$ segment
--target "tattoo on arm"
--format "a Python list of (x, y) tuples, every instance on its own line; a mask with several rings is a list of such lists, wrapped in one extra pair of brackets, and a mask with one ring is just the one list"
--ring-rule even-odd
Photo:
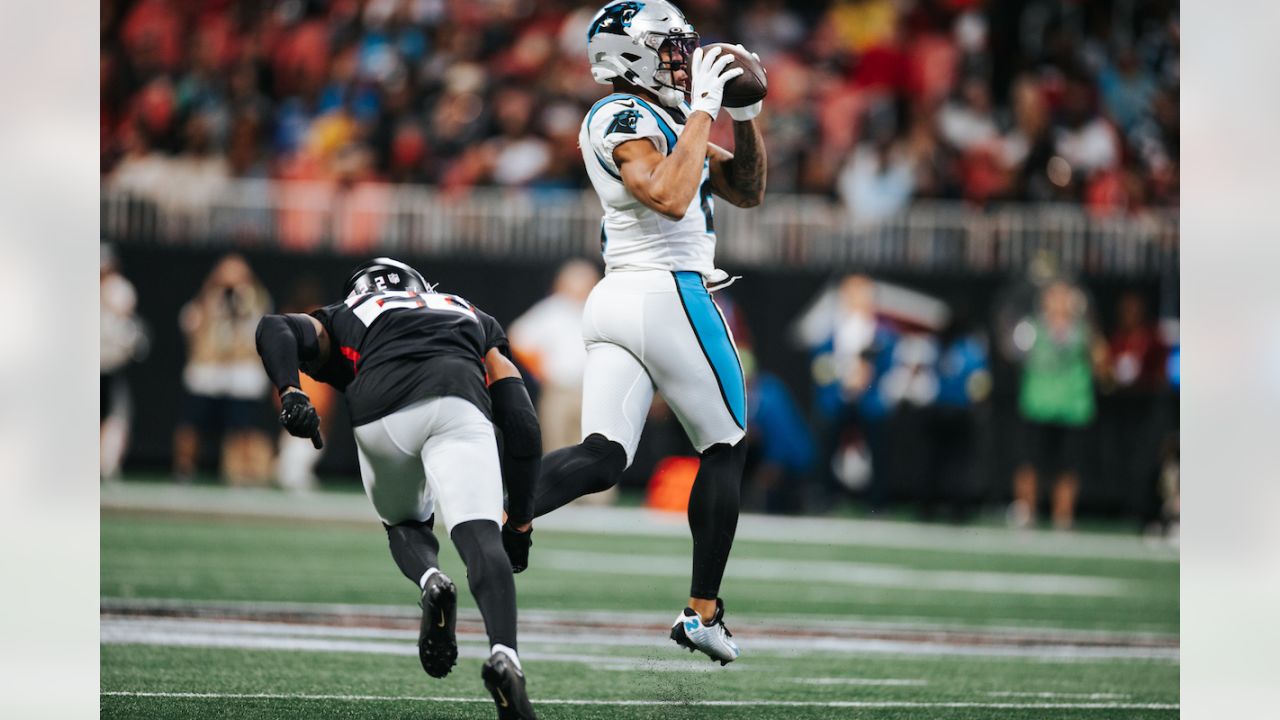
[(734, 123), (734, 141), (733, 158), (725, 163), (724, 169), (727, 183), (734, 192), (739, 195), (747, 206), (758, 204), (762, 200), (766, 181), (766, 155), (762, 137), (755, 121), (754, 122)]

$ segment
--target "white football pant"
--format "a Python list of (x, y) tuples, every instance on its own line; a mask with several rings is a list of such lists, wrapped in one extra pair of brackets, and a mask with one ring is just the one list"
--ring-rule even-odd
[(389, 525), (411, 520), (423, 522), (439, 510), (447, 530), (470, 520), (487, 519), (499, 524), (503, 507), (503, 492), (496, 438), (492, 423), (470, 402), (461, 398), (446, 396), (422, 401), (354, 429), (362, 478), (366, 492), (383, 522)]
[(683, 426), (698, 453), (718, 443), (734, 445), (745, 435), (746, 399), (743, 374), (733, 337), (698, 272), (612, 271), (591, 291), (583, 315), (583, 334), (588, 353), (584, 376), (582, 420), (582, 437), (597, 433), (624, 446), (628, 464), (632, 461), (655, 389), (660, 392)]

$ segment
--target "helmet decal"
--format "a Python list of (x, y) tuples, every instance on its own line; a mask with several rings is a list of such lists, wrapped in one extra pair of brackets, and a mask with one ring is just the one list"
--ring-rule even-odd
[(632, 18), (644, 7), (644, 3), (630, 0), (606, 6), (588, 28), (588, 40), (601, 32), (616, 34), (626, 34), (623, 29), (630, 26)]

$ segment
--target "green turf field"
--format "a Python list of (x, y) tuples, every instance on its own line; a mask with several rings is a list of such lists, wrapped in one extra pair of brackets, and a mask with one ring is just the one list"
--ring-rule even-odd
[[(535, 706), (544, 718), (1167, 718), (1178, 716), (1178, 564), (1174, 553), (1125, 536), (1073, 536), (859, 521), (784, 521), (744, 518), (722, 592), (743, 657), (724, 669), (667, 641), (664, 628), (684, 604), (690, 545), (679, 519), (656, 518), (641, 511), (568, 508), (539, 522), (531, 569), (517, 578), (521, 616), (521, 649)], [(137, 486), (104, 490), (102, 529), (102, 713), (104, 717), (273, 718), (491, 718), (495, 713), (478, 677), (486, 646), (478, 616), (464, 590), (458, 631), (462, 658), (451, 676), (439, 682), (422, 674), (414, 652), (416, 593), (390, 560), (384, 534), (358, 495), (335, 493), (305, 500), (282, 494)], [(463, 585), (465, 572), (451, 548), (444, 548), (442, 567)]]

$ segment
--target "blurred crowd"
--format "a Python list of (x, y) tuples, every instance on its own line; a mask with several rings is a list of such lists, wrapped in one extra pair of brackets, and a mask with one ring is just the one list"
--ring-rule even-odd
[[(873, 513), (907, 502), (926, 520), (968, 521), (992, 502), (1009, 498), (1008, 523), (1027, 528), (1046, 516), (1057, 529), (1072, 528), (1081, 484), (1111, 482), (1119, 492), (1138, 493), (1124, 504), (1158, 532), (1177, 528), (1179, 494), (1176, 402), (1179, 379), (1177, 310), (1164, 302), (1153, 312), (1149, 294), (1133, 289), (1120, 292), (1104, 313), (1088, 292), (1042, 258), (989, 302), (937, 297), (858, 273), (834, 279), (793, 316), (790, 338), (771, 336), (770, 343), (790, 343), (808, 368), (761, 367), (751, 323), (730, 289), (715, 296), (739, 347), (747, 387), (749, 448), (743, 503), (751, 510), (784, 513), (826, 512), (850, 502)], [(320, 452), (280, 431), (272, 416), (278, 409), (253, 343), (256, 322), (277, 305), (244, 256), (232, 253), (217, 260), (188, 303), (175, 309), (169, 339), (185, 341), (185, 363), (172, 380), (183, 388), (173, 427), (172, 474), (183, 483), (212, 466), (228, 484), (313, 489)], [(580, 321), (587, 296), (600, 277), (597, 265), (577, 258), (562, 265), (546, 294), (506, 324), (512, 352), (535, 398), (546, 452), (580, 441), (584, 349)], [(127, 447), (131, 400), (125, 370), (146, 356), (149, 333), (136, 316), (137, 295), (105, 244), (102, 265), (103, 478), (117, 476)], [(624, 485), (643, 491), (649, 506), (683, 511), (698, 462), (673, 412), (657, 399)], [(324, 434), (332, 432), (339, 402), (333, 389), (303, 377), (304, 387), (324, 418)], [(283, 312), (309, 312), (328, 298), (314, 283), (302, 282), (279, 305)], [(616, 492), (590, 498), (597, 502), (613, 502)]]
[[(556, 189), (587, 186), (575, 137), (588, 106), (607, 91), (590, 80), (585, 57), (586, 27), (601, 3), (554, 0), (104, 0), (101, 6), (101, 169), (106, 184), (176, 205), (208, 203), (232, 177), (318, 180), (346, 187), (363, 183), (432, 183), (460, 192), (477, 185)], [(830, 2), (686, 0), (679, 3), (706, 42), (740, 42), (760, 55), (769, 71), (770, 89), (764, 116), (771, 191), (821, 193), (843, 198), (858, 222), (874, 222), (897, 212), (917, 198), (1078, 202), (1103, 215), (1178, 204), (1179, 120), (1179, 33), (1176, 1), (974, 0), (835, 0)], [(720, 122), (712, 139), (732, 146), (728, 122)]]

